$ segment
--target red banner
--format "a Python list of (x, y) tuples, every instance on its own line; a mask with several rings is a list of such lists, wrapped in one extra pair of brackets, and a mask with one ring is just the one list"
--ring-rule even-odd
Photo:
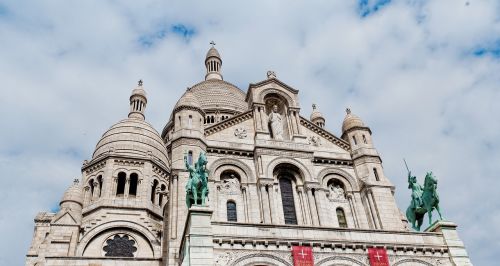
[(389, 266), (389, 262), (386, 250), (385, 248), (368, 248), (368, 252), (370, 263), (371, 266)]
[(294, 264), (294, 266), (314, 266), (313, 256), (312, 249), (311, 247), (301, 246), (292, 246), (292, 253)]

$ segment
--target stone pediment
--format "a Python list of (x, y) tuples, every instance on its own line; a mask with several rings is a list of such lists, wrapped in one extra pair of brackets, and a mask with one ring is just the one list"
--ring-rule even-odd
[(350, 145), (345, 141), (337, 137), (323, 128), (320, 127), (303, 117), (300, 117), (300, 123), (303, 129), (303, 134), (307, 137), (308, 143), (314, 146), (320, 147), (325, 145), (329, 148), (337, 147), (344, 151), (350, 151)]
[(253, 111), (249, 111), (216, 124), (205, 129), (205, 135), (208, 140), (215, 140), (235, 142), (253, 143), (254, 128), (253, 117)]
[(69, 224), (74, 225), (78, 224), (76, 220), (70, 213), (70, 212), (67, 211), (55, 216), (52, 223), (55, 224), (64, 224), (68, 225)]
[(250, 85), (246, 97), (246, 101), (250, 103), (255, 103), (264, 104), (266, 95), (273, 94), (279, 95), (288, 102), (288, 108), (299, 108), (298, 93), (299, 91), (295, 89), (281, 81), (276, 78), (269, 78), (269, 79), (256, 83)]

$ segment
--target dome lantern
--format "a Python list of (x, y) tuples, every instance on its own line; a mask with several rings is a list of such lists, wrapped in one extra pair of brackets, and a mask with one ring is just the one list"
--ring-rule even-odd
[(136, 119), (145, 120), (145, 116), (144, 114), (146, 107), (147, 103), (147, 99), (145, 90), (143, 88), (143, 82), (144, 81), (140, 80), (138, 82), (138, 86), (133, 90), (131, 95), (130, 98), (130, 111), (128, 117), (131, 118)]
[(215, 47), (215, 42), (211, 41), (213, 42), (210, 43), (212, 46), (207, 53), (205, 61), (205, 64), (207, 72), (205, 78), (205, 80), (212, 80), (214, 79), (219, 80), (223, 80), (223, 78), (220, 69), (221, 69), (222, 61), (219, 53)]

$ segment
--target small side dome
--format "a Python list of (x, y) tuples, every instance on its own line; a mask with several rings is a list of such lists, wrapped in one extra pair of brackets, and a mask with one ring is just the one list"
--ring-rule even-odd
[(93, 155), (92, 160), (109, 153), (120, 156), (127, 157), (136, 157), (148, 159), (152, 159), (160, 163), (167, 168), (168, 160), (166, 148), (159, 134), (150, 124), (143, 120), (129, 118), (121, 121), (112, 126), (109, 130), (105, 132), (97, 144)]
[(193, 93), (192, 93), (189, 88), (180, 99), (179, 99), (174, 108), (174, 110), (181, 107), (192, 107), (197, 108), (201, 110), (201, 105), (200, 103)]
[(78, 179), (75, 179), (73, 184), (67, 189), (62, 198), (60, 204), (61, 205), (65, 202), (73, 202), (77, 203), (81, 205), (83, 204), (83, 196), (82, 187), (80, 184)]
[(325, 119), (322, 114), (322, 113), (318, 111), (316, 104), (313, 104), (312, 106), (313, 110), (310, 117), (310, 121), (317, 125), (321, 127), (323, 127), (325, 123)]
[(350, 108), (347, 108), (346, 111), (346, 116), (344, 119), (342, 126), (342, 133), (346, 132), (346, 131), (355, 127), (366, 127), (362, 120), (357, 116), (351, 113), (351, 112)]

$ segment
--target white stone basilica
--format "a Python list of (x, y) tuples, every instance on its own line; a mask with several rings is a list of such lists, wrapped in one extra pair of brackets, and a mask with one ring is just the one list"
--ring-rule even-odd
[[(26, 265), (79, 265), (84, 266), (117, 265), (294, 265), (292, 246), (312, 247), (314, 265), (371, 265), (366, 250), (373, 247), (385, 248), (391, 265), (472, 265), (452, 222), (437, 222), (422, 233), (410, 230), (405, 217), (397, 206), (394, 197), (395, 188), (385, 174), (381, 159), (374, 145), (370, 128), (348, 109), (342, 127), (340, 138), (325, 129), (326, 120), (315, 105), (309, 119), (300, 114), (299, 91), (279, 80), (274, 72), (269, 71), (265, 80), (250, 84), (246, 93), (234, 85), (224, 80), (221, 72), (222, 60), (217, 50), (212, 46), (205, 58), (206, 73), (205, 80), (187, 89), (174, 107), (170, 117), (160, 134), (145, 119), (147, 96), (141, 82), (131, 93), (129, 117), (112, 126), (100, 139), (90, 160), (83, 162), (81, 178), (76, 179), (63, 196), (58, 213), (42, 212), (36, 216), (33, 240), (26, 257)], [(208, 206), (195, 205), (188, 210), (186, 203), (186, 185), (189, 175), (184, 162), (184, 156), (190, 162), (196, 161), (201, 153), (207, 153), (209, 174)]]

